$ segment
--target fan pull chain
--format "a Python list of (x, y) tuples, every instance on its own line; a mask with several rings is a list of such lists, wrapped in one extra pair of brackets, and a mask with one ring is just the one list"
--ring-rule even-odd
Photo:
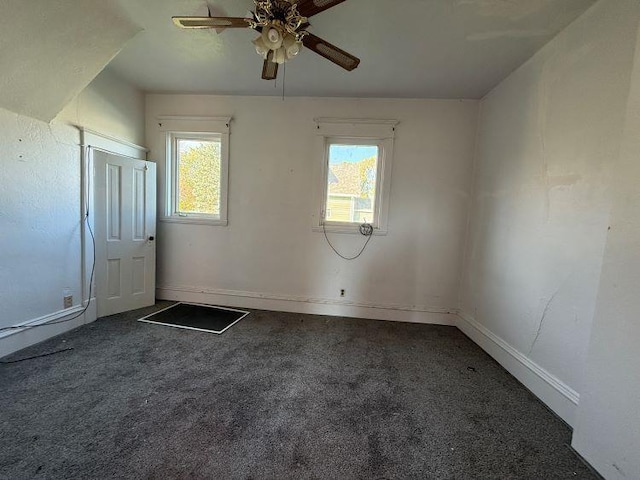
[(285, 92), (286, 74), (286, 61), (283, 65), (283, 73), (282, 92), (282, 101), (285, 101)]

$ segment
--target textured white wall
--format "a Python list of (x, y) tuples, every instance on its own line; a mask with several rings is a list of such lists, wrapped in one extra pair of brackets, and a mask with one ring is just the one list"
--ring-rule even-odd
[(62, 298), (63, 288), (70, 287), (76, 301), (80, 299), (80, 158), (77, 132), (61, 124), (50, 125), (0, 109), (0, 142), (2, 154), (0, 184), (0, 233), (1, 268), (0, 273), (0, 303), (3, 307), (0, 316), (0, 326), (5, 327), (63, 309)]
[[(503, 82), (481, 102), (473, 207), (471, 211), (465, 270), (461, 291), (461, 307), (465, 316), (475, 321), (524, 357), (541, 367), (566, 386), (580, 393), (583, 387), (583, 373), (594, 310), (611, 204), (610, 175), (619, 147), (631, 70), (640, 3), (628, 0), (602, 0)], [(522, 380), (569, 422), (573, 422), (574, 404), (558, 407), (546, 393), (520, 375)]]
[[(352, 309), (341, 302), (423, 310), (456, 307), (476, 127), (477, 101), (454, 101), (331, 99), (246, 97), (148, 95), (147, 100), (147, 146), (151, 148), (150, 158), (159, 162), (162, 177), (166, 141), (155, 120), (160, 115), (216, 116), (232, 115), (230, 154), (229, 227), (217, 227), (161, 223), (158, 234), (158, 285), (160, 298), (212, 300), (231, 304), (383, 318), (442, 321), (442, 316), (431, 317), (425, 312), (408, 311), (400, 315), (378, 309)], [(332, 253), (321, 232), (312, 232), (312, 215), (318, 211), (313, 198), (315, 165), (322, 160), (316, 156), (314, 117), (390, 118), (399, 120), (393, 165), (388, 236), (374, 236), (361, 259), (348, 263)], [(364, 243), (361, 236), (330, 235), (340, 250), (351, 255)], [(252, 302), (245, 296), (198, 295), (200, 291), (292, 299), (296, 302)], [(339, 298), (339, 289), (346, 288), (346, 298)], [(309, 307), (309, 298), (316, 308)]]
[(51, 121), (71, 99), (81, 92), (104, 67), (141, 28), (133, 24), (116, 2), (88, 2), (84, 0), (66, 0), (62, 1), (32, 0), (26, 2), (6, 0), (0, 3), (3, 14), (0, 18), (0, 30), (2, 37), (0, 44), (0, 57), (2, 61), (0, 72), (0, 107), (43, 121)]
[[(9, 326), (55, 313), (63, 309), (63, 291), (68, 288), (73, 295), (75, 306), (81, 301), (81, 156), (78, 131), (67, 123), (78, 124), (132, 141), (139, 141), (144, 127), (144, 97), (141, 92), (108, 75), (101, 76), (82, 93), (72, 108), (59, 118), (49, 124), (0, 109), (0, 253), (0, 327)], [(0, 356), (60, 332), (71, 325), (59, 325), (11, 335), (0, 333)]]
[(587, 363), (587, 373), (578, 411), (573, 447), (608, 479), (640, 479), (640, 356), (640, 301), (637, 294), (640, 280), (640, 161), (640, 36), (636, 51), (634, 72), (620, 159), (615, 165), (613, 180), (613, 207), (610, 222), (611, 229), (608, 236)]

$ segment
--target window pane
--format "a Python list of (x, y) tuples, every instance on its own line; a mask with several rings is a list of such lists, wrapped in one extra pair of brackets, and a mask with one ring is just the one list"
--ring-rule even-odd
[(327, 185), (327, 202), (325, 208), (325, 220), (335, 222), (374, 223), (377, 175), (379, 150), (377, 145), (348, 145), (332, 144), (329, 148), (329, 159)]
[(178, 177), (177, 212), (183, 213), (220, 215), (221, 148), (221, 140), (194, 140), (178, 139)]

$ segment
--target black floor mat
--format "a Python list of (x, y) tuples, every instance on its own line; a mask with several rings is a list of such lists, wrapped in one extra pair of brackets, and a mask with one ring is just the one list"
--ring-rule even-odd
[(178, 303), (168, 308), (138, 320), (138, 321), (180, 328), (220, 334), (249, 314), (250, 312), (233, 309), (203, 305), (183, 303)]

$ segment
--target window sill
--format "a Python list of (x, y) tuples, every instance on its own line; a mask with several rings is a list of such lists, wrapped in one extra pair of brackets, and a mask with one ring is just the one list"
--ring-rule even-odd
[[(362, 236), (359, 230), (360, 225), (350, 225), (346, 226), (331, 225), (327, 225), (323, 230), (323, 226), (316, 226), (312, 228), (312, 232), (318, 232), (323, 233), (323, 231), (333, 234), (345, 234), (358, 235)], [(389, 232), (385, 229), (376, 228), (373, 232), (373, 236), (386, 236)]]
[(199, 225), (218, 226), (227, 226), (228, 222), (225, 220), (209, 218), (187, 217), (163, 217), (159, 219), (159, 222), (164, 223), (189, 224)]

